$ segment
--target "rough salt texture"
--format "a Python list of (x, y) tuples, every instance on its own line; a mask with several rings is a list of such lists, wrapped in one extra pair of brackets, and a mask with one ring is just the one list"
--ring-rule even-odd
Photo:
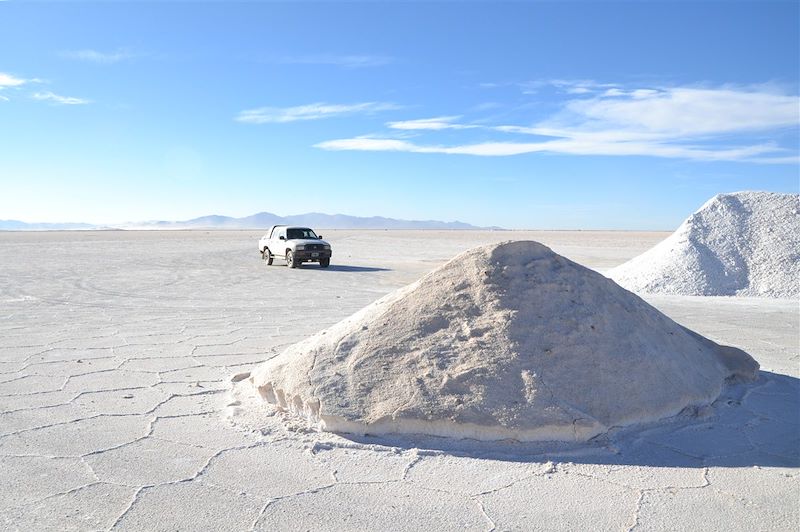
[(689, 218), (668, 238), (643, 254), (609, 271), (608, 275), (625, 288), (641, 293), (716, 296), (738, 296), (792, 298), (800, 297), (800, 197), (796, 194), (782, 194), (763, 192), (740, 192), (715, 196)]
[(310, 420), (314, 424), (328, 431), (378, 434), (414, 433), (485, 440), (587, 440), (613, 427), (656, 420), (675, 415), (687, 406), (707, 404), (717, 398), (727, 377), (754, 378), (759, 365), (742, 350), (721, 346), (681, 326), (603, 276), (558, 255), (537, 242), (518, 241), (475, 248), (460, 255), (422, 279), (383, 298), (341, 322), (293, 346), (261, 366), (250, 378), (264, 399)]
[[(266, 267), (253, 247), (261, 233), (232, 231), (126, 232), (0, 232), (0, 531), (32, 531), (253, 529), (277, 524), (300, 527), (372, 530), (392, 519), (390, 529), (399, 531), (453, 527), (477, 511), (485, 514), (483, 530), (597, 529), (596, 523), (635, 523), (639, 529), (800, 530), (800, 396), (797, 303), (788, 299), (652, 296), (647, 299), (670, 317), (715, 340), (742, 347), (763, 365), (757, 382), (729, 386), (703, 417), (680, 416), (645, 430), (619, 431), (585, 444), (490, 442), (414, 436), (356, 438), (311, 430), (255, 396), (248, 380), (227, 381), (265, 359), (264, 350), (277, 351), (341, 320), (387, 292), (416, 280), (435, 265), (472, 246), (506, 239), (509, 233), (474, 231), (324, 231), (334, 235), (338, 259), (329, 269)], [(557, 231), (513, 233), (520, 238), (540, 240), (580, 263), (600, 269), (618, 265), (667, 237), (661, 233)], [(548, 507), (533, 500), (554, 485), (574, 507), (594, 497), (607, 502), (586, 511), (566, 511), (553, 516)], [(167, 382), (166, 371), (215, 367), (220, 374), (214, 382)], [(400, 504), (403, 514), (394, 518), (386, 507), (376, 521), (376, 507)], [(74, 377), (94, 373), (111, 378), (78, 380), (79, 389), (68, 385)], [(160, 382), (131, 378), (131, 372), (156, 374)], [(206, 467), (190, 480), (202, 455), (209, 456)], [(242, 404), (234, 405), (225, 395), (230, 385)], [(198, 447), (199, 453), (181, 453), (181, 445)], [(575, 474), (590, 482), (567, 482)], [(288, 481), (296, 469), (304, 477)]]

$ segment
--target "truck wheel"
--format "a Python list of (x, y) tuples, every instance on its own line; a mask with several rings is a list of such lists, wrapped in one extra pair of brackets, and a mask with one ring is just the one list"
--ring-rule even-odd
[(325, 258), (327, 259), (320, 259), (319, 263), (322, 268), (327, 268), (330, 264), (330, 258)]
[(263, 251), (264, 259), (265, 260), (267, 265), (272, 265), (274, 257), (273, 256), (270, 252), (268, 248), (265, 248), (264, 253)]
[(291, 250), (287, 250), (286, 255), (286, 263), (289, 268), (295, 268), (297, 267), (297, 263), (294, 256), (293, 252)]

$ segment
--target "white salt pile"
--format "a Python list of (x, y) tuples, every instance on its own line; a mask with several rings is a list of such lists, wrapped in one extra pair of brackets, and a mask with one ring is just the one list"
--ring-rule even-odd
[(412, 433), (486, 440), (586, 440), (615, 426), (651, 421), (675, 415), (687, 406), (707, 404), (717, 398), (727, 377), (754, 378), (759, 365), (747, 354), (734, 348), (720, 346), (686, 329), (603, 276), (562, 257), (539, 243), (522, 241), (475, 248), (460, 255), (422, 279), (379, 300), (341, 322), (293, 346), (258, 368), (250, 379), (263, 398), (325, 430), (365, 434)]
[(740, 192), (716, 195), (691, 216), (669, 237), (647, 252), (608, 272), (610, 277), (629, 290), (645, 293), (716, 296), (743, 296), (792, 298), (800, 296), (800, 198), (797, 194), (783, 194), (763, 192)]

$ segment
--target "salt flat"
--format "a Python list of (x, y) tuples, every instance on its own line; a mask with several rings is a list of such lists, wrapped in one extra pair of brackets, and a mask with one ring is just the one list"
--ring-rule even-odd
[(309, 432), (300, 422), (285, 422), (265, 405), (258, 410), (243, 381), (233, 384), (230, 375), (245, 373), (283, 348), (343, 318), (390, 291), (412, 281), (459, 252), (476, 245), (511, 239), (535, 239), (573, 260), (603, 272), (649, 249), (668, 233), (600, 232), (520, 232), (321, 231), (334, 247), (332, 268), (265, 266), (256, 252), (257, 231), (0, 233), (0, 529), (25, 530), (476, 529), (750, 529), (795, 530), (800, 526), (800, 364), (797, 300), (647, 296), (647, 300), (674, 319), (716, 341), (745, 349), (761, 363), (763, 373), (756, 384), (732, 386), (712, 408), (657, 425), (627, 430), (581, 447), (448, 441), (440, 438), (352, 438)]

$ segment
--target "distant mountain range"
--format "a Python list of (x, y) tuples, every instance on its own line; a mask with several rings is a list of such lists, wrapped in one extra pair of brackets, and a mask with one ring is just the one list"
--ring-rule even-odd
[(458, 221), (446, 222), (431, 220), (405, 220), (381, 217), (360, 217), (338, 214), (308, 213), (283, 217), (269, 212), (262, 212), (246, 217), (238, 218), (216, 215), (205, 216), (184, 221), (158, 221), (132, 222), (110, 225), (96, 225), (81, 223), (29, 223), (13, 220), (0, 220), (0, 230), (12, 230), (16, 231), (31, 230), (112, 230), (117, 229), (144, 230), (215, 229), (261, 229), (277, 224), (300, 225), (323, 229), (408, 229), (475, 230), (480, 229), (499, 230), (499, 227), (479, 227)]
[(30, 223), (14, 220), (0, 220), (0, 230), (13, 231), (26, 231), (24, 230), (35, 231), (64, 230), (86, 230), (101, 229), (101, 228), (90, 224), (80, 223)]

